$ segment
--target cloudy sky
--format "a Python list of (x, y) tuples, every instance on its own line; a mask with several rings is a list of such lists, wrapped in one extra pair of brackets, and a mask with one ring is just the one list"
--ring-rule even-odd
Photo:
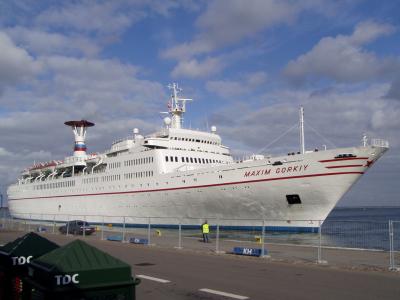
[[(224, 142), (237, 157), (254, 153), (282, 154), (299, 149), (296, 129), (289, 131), (297, 122), (299, 105), (304, 105), (306, 121), (306, 146), (311, 149), (360, 145), (362, 134), (389, 140), (392, 148), (343, 199), (340, 205), (400, 205), (400, 1), (346, 0), (339, 1), (307, 0), (219, 0), (213, 1), (165, 0), (69, 1), (2, 0), (0, 4), (0, 187), (4, 195), (7, 185), (13, 182), (23, 168), (35, 162), (60, 159), (72, 153), (73, 137), (63, 121), (85, 118), (97, 124), (90, 130), (87, 142), (90, 153), (104, 151), (113, 140), (130, 135), (132, 128), (137, 127), (146, 135), (161, 127), (160, 111), (165, 111), (169, 93), (166, 87), (169, 82), (179, 82), (185, 96), (194, 98), (185, 117), (185, 127), (204, 129), (215, 124)], [(276, 140), (286, 131), (288, 135)]]

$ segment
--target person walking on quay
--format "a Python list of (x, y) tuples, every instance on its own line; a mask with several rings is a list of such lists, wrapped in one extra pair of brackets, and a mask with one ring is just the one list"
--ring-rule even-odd
[(209, 232), (209, 225), (206, 219), (205, 222), (201, 225), (203, 237), (203, 242), (205, 243), (209, 243), (209, 236), (208, 238)]

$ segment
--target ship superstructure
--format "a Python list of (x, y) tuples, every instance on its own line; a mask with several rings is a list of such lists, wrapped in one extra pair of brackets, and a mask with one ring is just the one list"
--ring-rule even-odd
[(116, 216), (127, 216), (132, 224), (146, 224), (151, 217), (155, 223), (166, 226), (179, 224), (194, 225), (204, 218), (216, 218), (224, 226), (259, 226), (261, 221), (275, 227), (316, 227), (315, 220), (323, 221), (346, 192), (388, 148), (388, 141), (364, 139), (362, 146), (318, 151), (306, 151), (304, 144), (303, 113), (301, 108), (300, 115), (300, 151), (277, 157), (266, 157), (254, 154), (250, 159), (234, 162), (228, 147), (224, 146), (215, 126), (208, 132), (183, 128), (183, 116), (186, 110), (186, 102), (192, 100), (179, 97), (180, 90), (176, 84), (171, 84), (172, 95), (168, 105), (169, 116), (163, 119), (163, 127), (156, 133), (144, 137), (136, 127), (131, 137), (114, 142), (111, 148), (102, 153), (87, 154), (85, 142), (86, 130), (95, 124), (85, 120), (65, 122), (73, 129), (75, 138), (74, 155), (64, 159), (36, 165), (24, 171), (18, 181), (9, 187), (8, 192), (10, 213), (15, 217), (64, 221), (74, 216), (84, 216), (88, 222), (113, 222)]

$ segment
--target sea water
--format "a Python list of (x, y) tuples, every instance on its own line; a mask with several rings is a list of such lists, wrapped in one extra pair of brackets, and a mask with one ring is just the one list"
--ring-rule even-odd
[(346, 208), (341, 207), (333, 210), (323, 224), (321, 229), (322, 243), (327, 246), (388, 250), (390, 245), (390, 234), (393, 233), (393, 242), (395, 250), (400, 250), (400, 207), (366, 207), (362, 208), (358, 207)]

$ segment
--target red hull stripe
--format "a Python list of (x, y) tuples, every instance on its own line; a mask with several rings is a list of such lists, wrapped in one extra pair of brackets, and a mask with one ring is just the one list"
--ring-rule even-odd
[(336, 172), (334, 173), (326, 173), (305, 175), (274, 178), (261, 179), (244, 181), (215, 184), (204, 185), (170, 188), (156, 189), (131, 191), (115, 192), (96, 193), (80, 194), (63, 195), (53, 196), (33, 197), (27, 198), (17, 198), (13, 199), (11, 198), (8, 200), (18, 200), (39, 199), (54, 198), (75, 197), (94, 196), (105, 195), (128, 194), (142, 193), (157, 192), (161, 192), (168, 191), (189, 189), (200, 188), (214, 187), (218, 186), (233, 185), (251, 183), (273, 181), (279, 180), (294, 179), (314, 177), (328, 176), (339, 175), (361, 175), (365, 172)]
[(357, 167), (363, 167), (363, 165), (341, 165), (339, 166), (327, 166), (325, 167), (329, 169), (336, 168), (342, 168)]
[(352, 160), (366, 160), (370, 158), (368, 157), (350, 157), (348, 158), (339, 158), (327, 160), (324, 160), (318, 161), (322, 163), (329, 162), (343, 161)]

